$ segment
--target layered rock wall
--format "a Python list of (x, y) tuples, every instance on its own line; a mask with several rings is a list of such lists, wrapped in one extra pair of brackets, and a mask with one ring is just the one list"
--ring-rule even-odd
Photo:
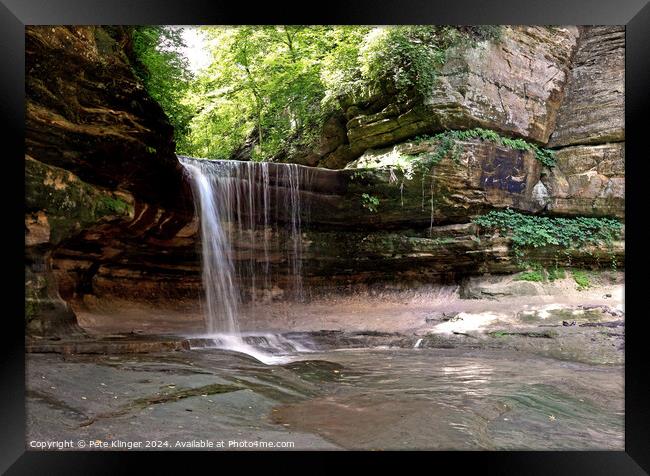
[[(305, 155), (290, 157), (286, 160), (332, 168), (343, 168), (360, 157), (424, 134), (430, 134), (447, 129), (466, 129), (480, 127), (496, 131), (506, 136), (523, 138), (537, 144), (556, 149), (560, 159), (557, 167), (539, 171), (539, 178), (549, 194), (548, 212), (565, 215), (624, 216), (624, 76), (625, 32), (623, 27), (611, 26), (583, 27), (540, 27), (504, 27), (498, 42), (480, 42), (476, 45), (463, 45), (450, 49), (435, 86), (424, 100), (399, 101), (395, 98), (377, 97), (346, 106), (340, 117), (334, 117), (326, 124), (319, 147)], [(607, 166), (598, 166), (606, 155)], [(575, 167), (574, 161), (584, 165)]]
[[(451, 49), (434, 88), (426, 98), (401, 101), (386, 95), (348, 104), (325, 124), (319, 145), (285, 160), (320, 167), (311, 171), (311, 185), (300, 192), (303, 205), (303, 267), (305, 283), (316, 290), (398, 280), (409, 283), (457, 280), (468, 274), (516, 272), (509, 239), (480, 235), (470, 220), (477, 215), (507, 207), (534, 215), (624, 217), (624, 29), (619, 27), (504, 27), (501, 40)], [(160, 107), (150, 98), (133, 72), (128, 31), (119, 27), (27, 27), (26, 32), (26, 305), (28, 329), (34, 333), (70, 332), (76, 322), (70, 304), (79, 305), (98, 299), (126, 299), (156, 306), (164, 302), (196, 301), (201, 292), (198, 224), (187, 179), (174, 153), (172, 128)], [(411, 169), (407, 165), (436, 151), (435, 141), (415, 137), (448, 129), (467, 129), (480, 127), (556, 150), (557, 166), (548, 168), (539, 162), (532, 151), (522, 151), (476, 139), (460, 142), (457, 160), (447, 156), (431, 168)], [(581, 249), (562, 256), (560, 264), (596, 266), (622, 265), (623, 242), (616, 242), (611, 249)], [(271, 267), (279, 293), (288, 285), (286, 253), (272, 254)], [(236, 237), (237, 257), (260, 254), (245, 237)], [(558, 263), (557, 249), (537, 249), (534, 257), (542, 263)], [(372, 196), (379, 204), (368, 208), (367, 196)], [(279, 241), (287, 239), (282, 230), (274, 231)], [(275, 183), (271, 186), (284, 190), (287, 184)]]
[[(25, 239), (26, 318), (28, 331), (37, 334), (68, 332), (75, 328), (75, 318), (67, 300), (66, 284), (70, 275), (61, 275), (53, 255), (83, 234), (97, 237), (83, 246), (94, 251), (83, 255), (91, 261), (84, 278), (75, 285), (82, 289), (99, 264), (130, 252), (119, 240), (134, 239), (130, 246), (143, 246), (145, 236), (168, 237), (194, 216), (191, 195), (174, 152), (173, 130), (159, 105), (153, 101), (133, 72), (130, 55), (130, 36), (124, 27), (68, 27), (28, 26), (26, 30), (26, 99), (25, 176), (26, 194)], [(142, 211), (166, 209), (164, 222), (155, 219), (158, 215)], [(129, 234), (125, 230), (139, 230)]]

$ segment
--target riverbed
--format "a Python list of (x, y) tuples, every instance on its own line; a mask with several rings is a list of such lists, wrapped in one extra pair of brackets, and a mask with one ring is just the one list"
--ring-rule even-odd
[[(275, 449), (428, 449), (432, 450), (591, 449), (623, 450), (624, 446), (624, 373), (621, 365), (591, 365), (543, 357), (523, 352), (451, 349), (358, 348), (296, 353), (271, 366), (247, 355), (219, 349), (201, 348), (178, 352), (129, 355), (81, 355), (31, 354), (28, 359), (27, 442), (70, 439), (88, 442), (123, 442), (141, 442), (141, 449), (187, 449), (187, 445), (196, 445), (197, 449), (265, 449), (274, 444)], [(199, 447), (209, 441), (215, 446), (211, 448)]]

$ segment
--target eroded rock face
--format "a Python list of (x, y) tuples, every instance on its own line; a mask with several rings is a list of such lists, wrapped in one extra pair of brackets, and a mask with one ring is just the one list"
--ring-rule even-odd
[(97, 223), (128, 219), (132, 213), (132, 197), (125, 193), (120, 193), (94, 187), (82, 181), (70, 171), (44, 164), (26, 155), (25, 160), (26, 193), (25, 198), (26, 213), (25, 218), (25, 247), (26, 318), (28, 330), (35, 333), (50, 333), (58, 328), (68, 331), (74, 328), (74, 316), (67, 303), (61, 299), (56, 280), (52, 273), (51, 256), (53, 248), (83, 229)]
[[(502, 36), (498, 42), (480, 42), (474, 46), (458, 46), (447, 51), (447, 59), (439, 72), (437, 84), (424, 101), (417, 100), (399, 101), (395, 98), (377, 97), (360, 104), (349, 105), (343, 112), (344, 119), (332, 120), (327, 127), (327, 137), (317, 149), (298, 159), (299, 163), (316, 164), (315, 157), (320, 157), (319, 166), (331, 168), (341, 168), (371, 148), (383, 147), (422, 134), (448, 129), (489, 128), (508, 135), (523, 137), (538, 143), (546, 143), (554, 129), (580, 31), (575, 27), (519, 27), (503, 27)], [(339, 146), (333, 149), (334, 139), (339, 138)]]
[(26, 246), (42, 244), (56, 245), (83, 229), (101, 220), (132, 218), (134, 198), (126, 192), (118, 192), (93, 186), (83, 181), (67, 170), (44, 164), (27, 155), (25, 159), (26, 191), (25, 202), (28, 213), (26, 217)]
[(624, 217), (625, 193), (624, 161), (625, 157), (624, 143), (610, 143), (601, 145), (564, 147), (556, 152), (557, 166), (551, 169), (542, 179), (551, 196), (548, 205), (548, 210), (553, 213), (573, 216), (586, 215)]
[(135, 76), (129, 60), (130, 44), (128, 32), (123, 27), (62, 27), (28, 26), (26, 31), (26, 150), (28, 155), (41, 162), (67, 169), (87, 182), (113, 189), (131, 190), (139, 196), (167, 206), (182, 195), (183, 181), (180, 167), (174, 153), (173, 130), (161, 108), (148, 94)]
[(404, 142), (392, 147), (368, 151), (356, 161), (350, 163), (346, 171), (349, 178), (346, 203), (362, 202), (363, 192), (380, 198), (376, 213), (358, 213), (364, 209), (355, 207), (355, 211), (360, 217), (353, 220), (374, 220), (376, 224), (386, 225), (399, 223), (411, 225), (420, 224), (460, 223), (467, 222), (469, 218), (495, 208), (509, 207), (528, 212), (539, 212), (545, 208), (546, 199), (541, 199), (539, 184), (542, 166), (532, 152), (520, 151), (478, 140), (457, 143), (461, 151), (456, 161), (447, 156), (431, 167), (410, 170), (414, 165), (436, 151), (438, 145), (433, 141)]
[[(312, 283), (316, 294), (323, 289), (373, 282), (392, 282), (410, 285), (424, 285), (428, 283), (454, 283), (465, 277), (485, 273), (502, 274), (520, 271), (521, 267), (514, 257), (509, 239), (490, 235), (482, 235), (474, 224), (436, 226), (430, 230), (408, 230), (353, 232), (325, 232), (313, 231), (307, 233), (304, 269), (307, 283)], [(568, 255), (552, 247), (533, 249), (527, 255), (529, 259), (544, 266), (608, 267), (613, 261), (622, 267), (624, 254), (624, 242), (618, 241), (608, 250), (592, 246), (570, 251)]]
[(574, 27), (549, 27), (524, 26), (520, 27), (504, 27), (502, 37), (498, 43), (483, 42), (474, 48), (460, 48), (451, 50), (440, 74), (440, 82), (425, 103), (439, 119), (442, 128), (454, 129), (479, 126), (528, 138), (536, 142), (546, 143), (553, 130), (557, 113), (578, 37), (578, 29)]
[(564, 100), (558, 114), (557, 126), (550, 139), (549, 145), (553, 147), (581, 144), (594, 144), (623, 141), (625, 137), (624, 117), (625, 63), (625, 28), (618, 26), (598, 26), (584, 29), (579, 41), (579, 45), (566, 89)]
[[(59, 266), (53, 256), (66, 249), (88, 263), (84, 277), (71, 284), (74, 289), (83, 288), (102, 263), (130, 253), (138, 256), (144, 234), (152, 240), (165, 240), (193, 217), (193, 207), (190, 191), (174, 153), (173, 130), (159, 105), (151, 99), (133, 73), (129, 57), (130, 49), (128, 32), (123, 27), (60, 27), (28, 26), (26, 30), (26, 147), (25, 168), (26, 188), (25, 245), (26, 324), (29, 333), (49, 335), (77, 331), (75, 317), (67, 301), (67, 284), (75, 279), (58, 272)], [(69, 248), (80, 235), (95, 237), (73, 251)], [(158, 210), (153, 215), (144, 211), (152, 209)]]
[(57, 248), (53, 253), (52, 267), (58, 283), (58, 290), (64, 299), (78, 303), (91, 302), (98, 296), (130, 299), (155, 306), (160, 303), (190, 299), (194, 300), (200, 295), (200, 257), (197, 252), (199, 236), (197, 232), (197, 220), (186, 222), (167, 210), (143, 203), (137, 205), (134, 220), (116, 221), (96, 225), (67, 240), (64, 246)]

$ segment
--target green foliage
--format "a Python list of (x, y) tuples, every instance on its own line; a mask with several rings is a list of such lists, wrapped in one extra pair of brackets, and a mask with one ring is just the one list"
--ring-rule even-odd
[(535, 270), (529, 271), (522, 273), (515, 278), (515, 280), (524, 281), (537, 282), (541, 282), (545, 280), (543, 270), (539, 269), (540, 270)]
[(524, 247), (535, 247), (555, 245), (567, 248), (578, 247), (588, 244), (599, 244), (611, 241), (620, 235), (621, 223), (614, 219), (582, 217), (572, 218), (559, 218), (525, 215), (509, 209), (499, 211), (493, 211), (485, 215), (475, 218), (474, 222), (483, 227), (495, 229), (507, 234), (517, 244)]
[(517, 261), (522, 265), (526, 264), (524, 260), (526, 249), (549, 246), (554, 246), (563, 250), (577, 249), (590, 245), (604, 245), (611, 248), (613, 240), (621, 236), (621, 223), (613, 219), (581, 217), (573, 218), (558, 218), (526, 215), (507, 209), (502, 211), (493, 211), (485, 215), (475, 218), (473, 221), (481, 227), (497, 231), (501, 236), (507, 236), (512, 240), (513, 248)]
[(554, 281), (565, 278), (565, 273), (563, 269), (554, 267), (549, 269), (546, 269), (534, 263), (525, 263), (526, 265), (531, 267), (532, 269), (524, 272), (515, 277), (514, 279), (520, 281), (539, 282)]
[(425, 96), (433, 88), (437, 70), (444, 62), (447, 49), (459, 39), (458, 29), (450, 27), (428, 26), (400, 26), (374, 29), (365, 39), (360, 51), (360, 73), (366, 84), (373, 90), (397, 94), (403, 97), (410, 91), (415, 91), (421, 96)]
[(443, 158), (448, 157), (458, 163), (462, 149), (457, 142), (454, 136), (455, 131), (447, 131), (431, 136), (420, 136), (416, 137), (415, 143), (418, 144), (426, 140), (431, 140), (437, 142), (436, 148), (430, 152), (425, 152), (412, 157), (419, 160), (414, 164), (414, 170), (422, 172), (429, 170), (434, 166), (440, 163)]
[[(473, 45), (478, 41), (499, 41), (501, 26), (444, 26), (420, 25), (380, 27), (358, 26), (272, 26), (200, 27), (209, 45), (213, 63), (195, 77), (189, 72), (188, 63), (180, 52), (184, 46), (180, 28), (165, 26), (139, 26), (132, 29), (133, 49), (137, 59), (134, 68), (152, 97), (160, 103), (174, 127), (178, 153), (216, 159), (227, 159), (242, 151), (256, 160), (266, 160), (313, 146), (326, 119), (343, 105), (377, 94), (392, 94), (404, 100), (410, 97), (425, 97), (434, 86), (438, 69), (445, 62), (448, 49), (462, 44)], [(457, 157), (458, 148), (452, 144), (452, 136), (440, 137), (441, 149), (426, 160), (433, 163), (449, 153)], [(545, 163), (552, 160), (545, 150), (535, 149), (536, 155)]]
[(416, 143), (432, 140), (438, 142), (438, 146), (433, 153), (429, 153), (422, 155), (425, 159), (422, 163), (422, 167), (430, 167), (439, 163), (445, 157), (449, 156), (458, 163), (462, 149), (457, 142), (473, 139), (479, 139), (499, 145), (517, 150), (528, 151), (533, 151), (537, 160), (547, 167), (552, 167), (556, 165), (555, 157), (553, 151), (549, 149), (545, 149), (519, 138), (514, 139), (502, 136), (495, 131), (478, 128), (466, 130), (450, 130), (439, 133), (433, 136), (429, 136), (425, 135), (416, 137)]
[(564, 269), (555, 267), (548, 269), (547, 272), (548, 280), (551, 281), (555, 281), (559, 279), (564, 279), (566, 276)]
[(554, 281), (565, 278), (565, 273), (563, 269), (555, 267), (548, 269), (546, 269), (535, 263), (525, 263), (525, 265), (530, 267), (531, 269), (520, 274), (513, 279), (520, 281), (539, 282)]
[(591, 283), (589, 277), (585, 271), (579, 270), (572, 270), (572, 276), (578, 287), (578, 290), (584, 290), (590, 287)]
[(439, 68), (444, 64), (449, 48), (462, 44), (474, 45), (478, 41), (498, 41), (502, 27), (486, 26), (453, 26), (413, 25), (411, 26), (388, 26), (365, 29), (355, 38), (356, 42), (347, 48), (345, 57), (332, 62), (325, 70), (326, 83), (328, 91), (325, 103), (336, 105), (336, 99), (359, 96), (366, 97), (373, 94), (396, 94), (401, 100), (411, 95), (425, 97), (433, 88)]
[(245, 143), (249, 145), (253, 160), (267, 160), (282, 152), (300, 149), (313, 141), (325, 117), (320, 104), (325, 94), (325, 86), (321, 76), (324, 65), (332, 63), (334, 57), (340, 54), (343, 62), (350, 61), (349, 46), (355, 39), (361, 27), (289, 26), (243, 26), (226, 28), (205, 26), (202, 30), (209, 40), (212, 57), (212, 64), (198, 76), (188, 100), (197, 112), (191, 125), (189, 154), (216, 159), (226, 159)]
[(378, 197), (364, 193), (362, 195), (362, 206), (367, 209), (371, 212), (377, 212), (380, 201)]
[(139, 26), (132, 29), (133, 50), (138, 61), (134, 65), (135, 72), (143, 82), (148, 92), (161, 106), (168, 117), (174, 129), (178, 149), (182, 150), (189, 132), (189, 123), (193, 115), (192, 109), (184, 103), (184, 99), (189, 90), (191, 78), (187, 61), (179, 51), (184, 45), (179, 29), (167, 26)]
[(282, 154), (291, 154), (313, 146), (325, 121), (342, 106), (376, 94), (394, 94), (403, 99), (407, 96), (425, 96), (433, 86), (437, 70), (444, 61), (448, 47), (459, 44), (495, 39), (497, 30), (492, 27), (410, 26), (378, 27), (354, 26), (260, 26), (214, 27), (200, 28), (210, 44), (212, 63), (193, 80), (189, 89), (182, 89), (182, 106), (193, 116), (178, 142), (179, 153), (215, 159), (227, 159), (242, 151), (256, 160), (268, 160)]
[(350, 179), (354, 181), (360, 181), (369, 177), (366, 171), (362, 170), (356, 170), (358, 171), (355, 171), (350, 175)]

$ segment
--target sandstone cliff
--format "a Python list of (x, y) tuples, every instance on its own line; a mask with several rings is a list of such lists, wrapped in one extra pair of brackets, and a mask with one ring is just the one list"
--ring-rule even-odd
[(160, 106), (151, 99), (135, 76), (131, 67), (129, 36), (126, 29), (119, 27), (26, 27), (26, 136), (25, 140), (26, 204), (25, 228), (26, 260), (26, 310), (28, 330), (49, 333), (74, 327), (74, 316), (59, 292), (60, 282), (53, 272), (52, 252), (83, 232), (97, 237), (84, 245), (94, 263), (88, 269), (96, 268), (98, 262), (119, 256), (125, 251), (112, 240), (131, 237), (142, 247), (150, 239), (175, 233), (192, 215), (192, 205), (181, 167), (174, 154), (173, 131)]
[[(312, 166), (310, 187), (300, 191), (304, 206), (304, 268), (306, 282), (317, 288), (399, 279), (411, 282), (457, 280), (469, 274), (515, 272), (510, 240), (497, 236), (481, 236), (471, 218), (504, 207), (538, 215), (624, 217), (624, 126), (623, 122), (624, 30), (618, 27), (506, 27), (500, 40), (450, 50), (435, 87), (424, 100), (397, 101), (395, 97), (372, 97), (347, 105), (326, 123), (318, 146), (286, 160)], [(161, 108), (148, 96), (132, 71), (128, 31), (113, 27), (28, 27), (26, 31), (27, 68), (26, 167), (26, 304), (29, 331), (49, 334), (74, 328), (74, 315), (68, 304), (82, 305), (98, 298), (122, 298), (154, 305), (197, 299), (201, 288), (197, 221), (187, 180), (174, 154), (172, 130)], [(437, 144), (429, 138), (415, 137), (451, 129), (468, 129), (479, 127), (555, 150), (557, 165), (547, 168), (532, 153), (478, 139), (461, 140), (457, 161), (446, 158), (429, 169), (407, 170), (394, 166), (435, 152)], [(581, 249), (562, 259), (583, 266), (608, 266), (612, 258), (622, 265), (623, 242), (615, 242), (613, 250)], [(287, 259), (277, 254), (270, 263), (276, 276), (286, 276)], [(257, 253), (243, 236), (237, 240), (238, 257)], [(535, 256), (542, 263), (558, 260), (553, 250), (538, 249)], [(379, 203), (374, 211), (364, 206), (364, 194), (373, 196)]]
[[(361, 103), (349, 104), (338, 118), (334, 118), (325, 125), (320, 145), (315, 150), (287, 160), (330, 168), (343, 168), (361, 156), (376, 154), (375, 150), (402, 143), (422, 134), (430, 134), (446, 129), (486, 128), (511, 137), (518, 137), (555, 149), (560, 160), (556, 168), (535, 170), (535, 178), (525, 179), (534, 184), (541, 181), (548, 194), (547, 211), (569, 215), (624, 216), (624, 27), (504, 27), (501, 39), (496, 42), (483, 42), (473, 46), (458, 46), (449, 51), (435, 87), (423, 101), (401, 101), (388, 97), (369, 98)], [(474, 154), (480, 163), (488, 163), (495, 158)]]

